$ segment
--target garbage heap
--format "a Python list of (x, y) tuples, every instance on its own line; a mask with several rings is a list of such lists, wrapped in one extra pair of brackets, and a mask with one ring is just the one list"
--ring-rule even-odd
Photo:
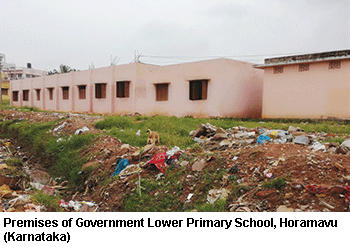
[(320, 143), (328, 137), (334, 137), (336, 134), (318, 133), (306, 133), (302, 128), (290, 126), (287, 131), (279, 129), (255, 128), (250, 129), (242, 126), (233, 127), (225, 130), (222, 128), (206, 123), (207, 124), (202, 124), (194, 131), (190, 131), (190, 137), (208, 151), (219, 150), (224, 150), (230, 148), (236, 149), (251, 145), (270, 143), (283, 144), (288, 142), (301, 145), (307, 146), (314, 151), (321, 151), (333, 153), (348, 154), (350, 151), (350, 140), (347, 140), (340, 144), (336, 142)]

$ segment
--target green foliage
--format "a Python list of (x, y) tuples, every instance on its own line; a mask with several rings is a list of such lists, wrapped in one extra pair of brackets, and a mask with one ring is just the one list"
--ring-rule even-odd
[(341, 144), (345, 139), (344, 138), (336, 137), (329, 137), (325, 138), (322, 142), (324, 143), (329, 142), (333, 142)]
[[(251, 189), (249, 187), (244, 185), (238, 184), (235, 182), (232, 185), (232, 195), (234, 200), (235, 198), (235, 200), (239, 198), (239, 197)], [(237, 175), (233, 175), (233, 176), (237, 176), (238, 177)], [(236, 178), (235, 180), (237, 180)]]
[(76, 186), (79, 181), (79, 172), (85, 160), (79, 157), (79, 152), (94, 139), (95, 135), (91, 134), (74, 135), (68, 138), (66, 135), (61, 137), (65, 140), (57, 142), (56, 137), (46, 133), (52, 129), (57, 121), (54, 121), (42, 123), (28, 123), (27, 121), (9, 120), (10, 121), (0, 122), (1, 134), (7, 136), (5, 137), (11, 136), (18, 139), (19, 144), (26, 146), (30, 146), (33, 154), (39, 156), (44, 160), (48, 160), (52, 164), (49, 170), (50, 175), (64, 178), (69, 181), (69, 186)]
[(183, 183), (182, 179), (183, 175), (186, 171), (182, 168), (175, 168), (167, 171), (163, 179), (159, 180), (152, 178), (147, 179), (143, 178), (141, 180), (141, 196), (136, 188), (132, 191), (130, 195), (125, 200), (124, 205), (125, 211), (156, 212), (182, 211), (182, 204), (180, 200), (180, 196), (182, 192), (183, 188)]
[(226, 201), (225, 199), (222, 199), (215, 201), (213, 204), (205, 203), (201, 205), (196, 205), (195, 208), (198, 212), (225, 212), (226, 210)]
[(16, 167), (19, 168), (23, 166), (23, 162), (21, 161), (17, 158), (12, 158), (14, 159), (7, 159), (5, 162), (5, 164), (12, 167)]
[(286, 186), (287, 185), (284, 179), (282, 178), (275, 178), (277, 179), (273, 179), (263, 183), (262, 187), (266, 189), (271, 188), (273, 188), (277, 190), (283, 190)]
[[(64, 141), (57, 142), (57, 139), (50, 139), (44, 147), (46, 155), (53, 160), (53, 164), (49, 171), (51, 175), (63, 178), (69, 181), (69, 186), (77, 186), (84, 179), (79, 175), (82, 165), (87, 161), (79, 157), (79, 152), (85, 148), (92, 141), (95, 136), (92, 134), (84, 134), (80, 135), (74, 135)], [(84, 176), (87, 176), (88, 172), (84, 172)], [(89, 171), (89, 169), (86, 170)]]
[(53, 195), (45, 194), (41, 191), (37, 191), (35, 194), (31, 195), (31, 199), (35, 201), (41, 205), (44, 205), (47, 209), (49, 211), (53, 212), (57, 212), (59, 209), (58, 205), (59, 199), (59, 198)]
[(10, 102), (9, 100), (5, 101), (6, 100), (2, 100), (2, 103), (0, 103), (0, 109), (11, 109)]

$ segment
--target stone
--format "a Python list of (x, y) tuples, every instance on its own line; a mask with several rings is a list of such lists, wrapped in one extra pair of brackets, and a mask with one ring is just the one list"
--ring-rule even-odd
[(348, 153), (349, 151), (350, 150), (346, 147), (344, 146), (340, 146), (336, 148), (336, 153), (339, 154), (344, 154), (344, 155)]
[(309, 138), (305, 136), (296, 136), (293, 141), (295, 144), (308, 145), (309, 143)]
[(190, 163), (187, 161), (182, 161), (180, 164), (180, 166), (186, 166)]
[(221, 133), (226, 134), (226, 132), (222, 127), (221, 129), (220, 127), (216, 129), (216, 133)]
[(285, 196), (286, 199), (289, 199), (293, 197), (294, 196), (293, 193), (286, 193)]
[(0, 170), (4, 169), (8, 169), (9, 167), (5, 164), (0, 164)]
[(221, 146), (225, 146), (232, 147), (233, 144), (230, 140), (226, 139), (224, 140), (223, 140), (218, 144)]
[(236, 139), (237, 138), (245, 138), (249, 137), (249, 134), (246, 132), (239, 132), (234, 135)]
[(339, 146), (343, 146), (346, 147), (349, 151), (350, 149), (350, 139), (343, 141), (343, 143)]
[(297, 131), (297, 129), (295, 127), (291, 126), (289, 126), (288, 131), (291, 132)]
[(192, 136), (195, 137), (205, 136), (206, 134), (206, 128), (204, 124), (201, 124), (193, 134)]
[(131, 155), (132, 160), (135, 161), (139, 160), (140, 156), (140, 151), (138, 150), (133, 153)]
[(12, 190), (10, 189), (8, 185), (5, 184), (1, 186), (0, 189), (0, 196), (3, 198), (8, 198), (12, 197)]
[(201, 171), (205, 168), (206, 162), (206, 160), (202, 159), (197, 161), (192, 165), (192, 171)]
[(128, 144), (123, 144), (121, 147), (121, 149), (130, 149), (130, 145)]
[(225, 139), (228, 139), (227, 135), (225, 134), (227, 133), (217, 133), (213, 136), (212, 140), (217, 141)]
[(208, 192), (207, 199), (208, 203), (213, 204), (216, 200), (221, 199), (226, 199), (228, 197), (228, 193), (227, 189), (223, 188), (224, 189), (212, 189)]
[(142, 150), (143, 150), (143, 154), (150, 152), (154, 147), (154, 145), (150, 144), (148, 144), (144, 146)]
[(283, 205), (279, 206), (276, 210), (276, 212), (294, 212), (294, 210), (295, 209), (291, 208), (286, 207), (288, 206)]
[(317, 141), (316, 140), (312, 146), (312, 150), (313, 152), (321, 150), (322, 151), (326, 151), (326, 149), (325, 145), (322, 144)]
[(333, 165), (337, 168), (337, 169), (341, 171), (345, 171), (347, 169), (339, 163), (338, 162)]
[(204, 140), (200, 138), (196, 137), (195, 136), (193, 140), (198, 143), (204, 143)]

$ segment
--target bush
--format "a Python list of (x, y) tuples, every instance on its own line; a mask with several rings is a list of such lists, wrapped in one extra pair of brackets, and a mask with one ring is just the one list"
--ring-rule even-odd
[(282, 190), (286, 187), (286, 183), (284, 179), (282, 178), (275, 178), (277, 179), (273, 179), (269, 181), (263, 183), (262, 187), (266, 189), (271, 188), (275, 188), (277, 190)]
[(53, 212), (57, 212), (59, 209), (58, 203), (59, 201), (58, 197), (51, 195), (45, 194), (41, 191), (37, 191), (35, 194), (31, 195), (31, 198), (35, 201), (41, 205), (44, 205), (47, 209), (48, 211)]

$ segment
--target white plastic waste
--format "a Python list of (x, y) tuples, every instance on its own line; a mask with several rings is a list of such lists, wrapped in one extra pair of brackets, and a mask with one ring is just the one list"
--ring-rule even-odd
[(77, 130), (74, 134), (77, 135), (90, 130), (89, 129), (89, 128), (85, 126), (82, 128)]

